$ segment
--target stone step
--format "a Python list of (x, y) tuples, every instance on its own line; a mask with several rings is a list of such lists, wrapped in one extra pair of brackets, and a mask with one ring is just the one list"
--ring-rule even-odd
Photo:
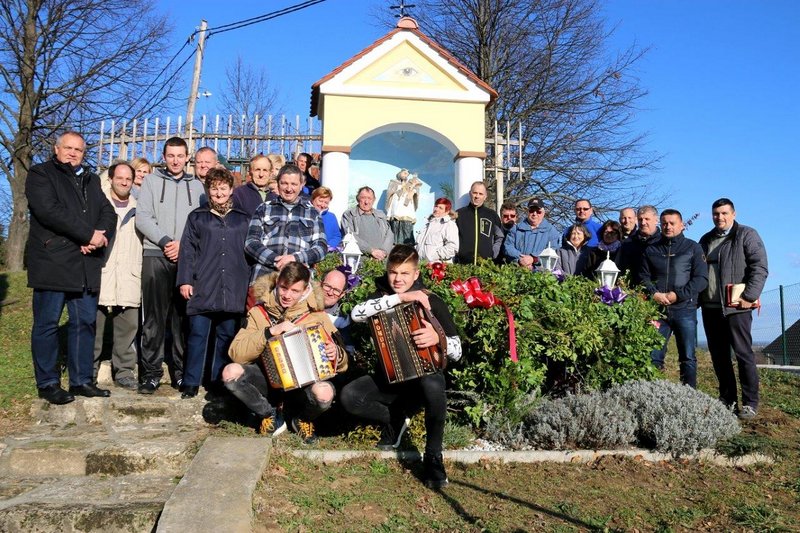
[(20, 477), (53, 476), (80, 476), (94, 474), (103, 474), (111, 476), (122, 476), (133, 473), (156, 472), (166, 475), (178, 475), (185, 469), (198, 446), (197, 441), (206, 433), (189, 434), (173, 433), (150, 438), (130, 440), (99, 432), (93, 432), (82, 436), (66, 437), (40, 437), (7, 439), (0, 458), (0, 475)]
[(55, 531), (152, 532), (166, 501), (174, 490), (175, 482), (173, 476), (159, 475), (130, 475), (121, 477), (86, 476), (70, 478), (41, 478), (37, 480), (0, 481), (0, 495), (6, 497), (0, 501), (0, 531), (12, 533), (21, 532), (51, 532)]
[(201, 395), (191, 399), (182, 399), (179, 392), (169, 387), (159, 389), (154, 395), (142, 395), (122, 389), (114, 388), (109, 398), (88, 398), (78, 397), (74, 402), (64, 405), (53, 405), (43, 400), (35, 401), (31, 409), (32, 418), (38, 423), (61, 427), (73, 426), (100, 425), (120, 426), (161, 424), (167, 426), (192, 426), (203, 425), (207, 420), (213, 423), (233, 411), (232, 400), (225, 398), (214, 398), (207, 400)]

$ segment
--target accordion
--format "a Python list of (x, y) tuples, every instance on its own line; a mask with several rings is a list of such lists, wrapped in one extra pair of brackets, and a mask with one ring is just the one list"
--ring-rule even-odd
[(331, 340), (328, 334), (321, 325), (312, 325), (305, 327), (300, 327), (282, 335), (270, 338), (267, 342), (267, 346), (261, 356), (267, 377), (273, 387), (287, 390), (291, 390), (302, 387), (308, 384), (329, 379), (336, 375), (337, 367), (336, 357), (330, 359), (325, 351), (325, 344)]
[[(411, 302), (398, 305), (370, 317), (369, 322), (379, 357), (379, 361), (390, 384), (407, 381), (438, 372), (446, 366), (446, 336), (438, 321), (423, 306), (416, 302)], [(440, 343), (427, 348), (417, 349), (411, 333), (423, 327), (422, 319), (431, 323), (439, 335)]]

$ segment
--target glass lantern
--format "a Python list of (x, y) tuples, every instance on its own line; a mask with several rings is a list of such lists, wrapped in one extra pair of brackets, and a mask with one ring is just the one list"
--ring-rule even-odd
[(539, 260), (542, 268), (548, 272), (552, 272), (556, 267), (559, 258), (557, 252), (551, 247), (551, 243), (548, 241), (548, 246), (540, 252), (539, 256)]
[(620, 271), (616, 264), (610, 259), (610, 252), (607, 252), (607, 258), (603, 261), (601, 263), (595, 271), (598, 281), (601, 285), (610, 289), (614, 287), (619, 273)]
[(347, 233), (342, 240), (343, 247), (341, 252), (342, 258), (342, 262), (345, 266), (349, 267), (352, 274), (355, 274), (358, 270), (362, 253), (356, 241), (356, 238), (351, 233)]

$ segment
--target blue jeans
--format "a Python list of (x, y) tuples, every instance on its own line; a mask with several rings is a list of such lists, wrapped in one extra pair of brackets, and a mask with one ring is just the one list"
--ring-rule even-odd
[(230, 362), (227, 353), (231, 342), (239, 326), (240, 315), (229, 313), (210, 313), (189, 316), (189, 324), (190, 330), (187, 339), (187, 345), (186, 360), (184, 365), (183, 386), (197, 386), (201, 385), (209, 349), (209, 342), (212, 326), (214, 329), (212, 359), (210, 367), (210, 373), (207, 377), (207, 382), (218, 382), (221, 377), (222, 368)]
[(37, 387), (41, 388), (60, 383), (60, 374), (58, 366), (59, 345), (58, 326), (63, 309), (66, 304), (69, 320), (67, 326), (67, 364), (70, 386), (77, 386), (92, 383), (96, 318), (98, 297), (97, 293), (85, 292), (66, 292), (35, 289), (32, 298), (33, 324), (31, 334), (31, 348)]
[(674, 331), (679, 356), (680, 372), (680, 378), (682, 383), (696, 389), (696, 353), (697, 309), (693, 307), (683, 308), (666, 307), (666, 317), (660, 319), (659, 333), (665, 338), (664, 346), (660, 349), (654, 350), (651, 354), (652, 361), (659, 369), (663, 369), (668, 344), (670, 337)]

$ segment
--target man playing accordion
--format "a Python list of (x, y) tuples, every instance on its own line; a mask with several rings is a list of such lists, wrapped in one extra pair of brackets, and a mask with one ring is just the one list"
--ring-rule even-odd
[[(380, 372), (358, 378), (343, 388), (341, 396), (342, 406), (351, 414), (381, 424), (383, 432), (377, 448), (384, 450), (391, 450), (398, 447), (408, 422), (404, 410), (407, 405), (421, 402), (425, 410), (426, 442), (424, 457), (424, 483), (430, 488), (436, 489), (446, 486), (448, 482), (442, 459), (442, 444), (446, 414), (446, 387), (443, 369), (411, 380), (390, 384), (386, 376)], [(376, 280), (376, 293), (369, 299), (353, 308), (351, 316), (355, 322), (364, 322), (373, 316), (407, 302), (417, 302), (429, 311), (439, 324), (439, 329), (427, 320), (421, 320), (422, 327), (413, 331), (410, 340), (417, 349), (446, 345), (446, 354), (449, 359), (458, 360), (461, 356), (461, 343), (455, 326), (446, 304), (437, 296), (425, 291), (419, 276), (419, 256), (413, 247), (401, 244), (394, 247), (387, 258), (387, 274)]]
[[(258, 416), (262, 417), (261, 432), (277, 436), (287, 428), (284, 420), (289, 420), (293, 428), (307, 444), (316, 441), (313, 420), (330, 408), (336, 392), (333, 384), (328, 381), (318, 381), (293, 390), (284, 391), (270, 386), (265, 371), (259, 360), (268, 347), (268, 341), (302, 327), (321, 325), (329, 338), (324, 345), (324, 353), (331, 360), (335, 360), (337, 374), (347, 370), (348, 359), (337, 332), (325, 310), (323, 292), (315, 283), (311, 283), (309, 268), (298, 262), (290, 262), (278, 272), (260, 277), (251, 287), (257, 304), (248, 311), (246, 326), (239, 331), (233, 340), (229, 352), (232, 362), (223, 369), (223, 381), (226, 388)], [(283, 403), (282, 414), (276, 407)]]

